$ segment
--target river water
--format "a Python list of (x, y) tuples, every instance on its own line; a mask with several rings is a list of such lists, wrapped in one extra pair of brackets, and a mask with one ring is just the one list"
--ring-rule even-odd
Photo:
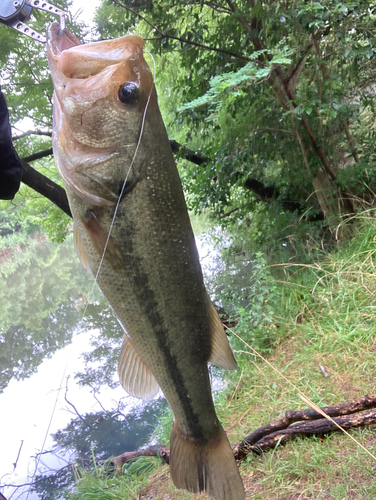
[[(0, 428), (0, 479), (3, 493), (8, 500), (19, 498), (37, 499), (38, 495), (30, 490), (29, 484), (39, 475), (65, 466), (77, 451), (91, 455), (90, 444), (93, 440), (104, 457), (130, 450), (147, 442), (156, 422), (154, 412), (146, 411), (141, 401), (127, 395), (118, 384), (116, 378), (116, 361), (123, 334), (91, 276), (81, 266), (73, 248), (72, 237), (60, 246), (45, 240), (31, 240), (27, 246), (18, 246), (0, 265)], [(73, 423), (57, 444), (51, 435), (66, 428), (73, 418)], [(154, 405), (157, 415), (163, 404), (158, 399)], [(71, 428), (78, 428), (84, 438), (75, 435)], [(135, 417), (132, 422), (126, 417), (130, 411)], [(126, 432), (131, 425), (131, 434)]]
[[(166, 405), (162, 397), (147, 405), (143, 402), (127, 395), (117, 383), (116, 366), (123, 335), (106, 302), (91, 276), (82, 267), (74, 251), (72, 237), (63, 244), (55, 244), (43, 239), (33, 239), (26, 245), (16, 247), (11, 255), (0, 262), (0, 438), (2, 452), (0, 456), (0, 479), (1, 491), (8, 500), (20, 498), (28, 500), (35, 500), (40, 496), (29, 486), (39, 477), (52, 474), (68, 464), (76, 456), (90, 459), (92, 442), (97, 456), (103, 458), (134, 449), (147, 442), (161, 412)], [(214, 250), (208, 243), (198, 241), (199, 251), (210, 275)]]

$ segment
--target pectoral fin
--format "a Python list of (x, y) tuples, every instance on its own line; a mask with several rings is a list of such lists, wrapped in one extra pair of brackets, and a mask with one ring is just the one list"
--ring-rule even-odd
[(108, 230), (102, 226), (93, 210), (89, 210), (87, 214), (86, 220), (81, 220), (93, 245), (99, 255), (103, 257), (111, 266), (114, 270), (123, 269), (124, 267), (124, 262), (121, 250), (115, 239), (111, 235), (109, 236)]
[(209, 311), (210, 332), (211, 338), (211, 354), (209, 360), (209, 362), (221, 368), (228, 370), (237, 370), (237, 364), (232, 352), (230, 345), (217, 311), (211, 301), (209, 296), (207, 294), (207, 298)]
[(78, 256), (81, 263), (86, 270), (86, 271), (90, 273), (91, 271), (87, 255), (82, 244), (81, 238), (76, 225), (77, 224), (73, 224), (73, 233), (74, 245)]
[(120, 382), (125, 391), (136, 398), (149, 399), (157, 395), (159, 387), (151, 371), (147, 365), (143, 360), (137, 351), (131, 339), (126, 335), (125, 335), (118, 364), (118, 371)]

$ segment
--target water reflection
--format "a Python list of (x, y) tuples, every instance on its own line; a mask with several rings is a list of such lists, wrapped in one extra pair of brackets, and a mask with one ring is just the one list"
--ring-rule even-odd
[(6, 488), (2, 491), (8, 499), (22, 496), (31, 500), (41, 497), (51, 499), (54, 492), (71, 480), (71, 467), (66, 467), (73, 457), (90, 460), (92, 442), (97, 458), (105, 458), (111, 455), (131, 450), (147, 442), (165, 402), (160, 399), (146, 406), (133, 398), (128, 397), (116, 380), (116, 367), (123, 334), (97, 287), (93, 285), (93, 279), (81, 266), (76, 256), (71, 239), (61, 246), (47, 241), (31, 241), (30, 245), (14, 253), (13, 258), (0, 264), (0, 401), (1, 448), (7, 451), (0, 456), (1, 484), (22, 484), (36, 481), (34, 488), (37, 493), (30, 493), (30, 485), (23, 488)]
[(71, 340), (73, 332), (81, 322), (78, 306), (81, 299), (89, 294), (92, 287), (93, 280), (83, 269), (73, 253), (72, 242), (68, 240), (63, 246), (55, 245), (47, 241), (40, 241), (36, 244), (32, 242), (29, 248), (16, 252), (10, 261), (1, 264), (0, 293), (0, 392), (4, 390), (12, 378), (19, 380), (31, 376), (46, 357), (50, 357), (54, 352), (68, 344)]
[[(44, 240), (32, 240), (28, 246), (16, 252), (11, 260), (0, 263), (0, 393), (0, 423), (2, 448), (8, 451), (0, 455), (1, 484), (33, 484), (34, 492), (30, 492), (30, 486), (2, 489), (8, 500), (20, 497), (30, 500), (55, 498), (59, 491), (72, 481), (72, 467), (68, 465), (77, 457), (90, 462), (93, 448), (97, 459), (132, 450), (146, 443), (166, 403), (163, 398), (146, 404), (126, 395), (117, 382), (116, 370), (123, 333), (101, 293), (93, 283), (93, 278), (81, 267), (70, 239), (61, 246)], [(218, 250), (214, 251), (212, 243), (201, 239), (198, 246), (203, 259), (209, 291), (217, 293), (215, 277), (234, 278), (225, 274)]]

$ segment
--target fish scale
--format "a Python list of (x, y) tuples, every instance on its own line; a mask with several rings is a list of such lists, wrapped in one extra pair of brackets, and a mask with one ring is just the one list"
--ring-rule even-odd
[[(205, 491), (217, 500), (243, 500), (244, 488), (227, 438), (216, 415), (212, 397), (207, 362), (212, 362), (223, 368), (236, 370), (236, 364), (218, 315), (205, 289), (200, 263), (179, 177), (160, 112), (150, 71), (142, 56), (143, 40), (135, 36), (83, 45), (66, 30), (60, 31), (57, 25), (52, 25), (48, 31), (47, 52), (55, 90), (53, 146), (57, 167), (65, 183), (74, 222), (75, 244), (82, 262), (93, 274), (125, 331), (118, 368), (121, 385), (135, 397), (151, 398), (162, 390), (174, 414), (170, 448), (170, 472), (175, 485), (193, 492)], [(120, 201), (114, 198), (117, 191), (123, 191)], [(128, 102), (120, 96), (124, 94), (133, 98)], [(119, 188), (126, 182), (124, 191)]]

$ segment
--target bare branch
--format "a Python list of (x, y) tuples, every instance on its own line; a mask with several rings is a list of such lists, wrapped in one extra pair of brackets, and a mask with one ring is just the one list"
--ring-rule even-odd
[[(282, 418), (261, 427), (245, 438), (237, 447), (239, 455), (241, 450), (257, 443), (266, 436), (270, 434), (287, 429), (291, 424), (305, 420), (327, 420), (322, 418), (322, 415), (313, 409), (306, 409), (308, 410), (294, 411), (287, 411)], [(365, 396), (354, 401), (334, 406), (330, 406), (321, 408), (324, 413), (333, 418), (353, 414), (368, 409), (376, 407), (376, 395), (371, 396)]]
[(33, 168), (23, 160), (21, 160), (23, 169), (22, 174), (22, 182), (43, 196), (47, 198), (69, 216), (72, 217), (66, 193), (63, 188)]
[(68, 383), (70, 376), (69, 374), (66, 380), (66, 389), (64, 398), (67, 403), (72, 407), (75, 413), (81, 420), (81, 421), (85, 422), (84, 418), (81, 416), (75, 406), (69, 401), (68, 401), (67, 397), (68, 387)]
[(19, 449), (16, 460), (15, 461), (13, 464), (14, 467), (13, 472), (14, 472), (17, 466), (18, 461), (20, 456), (24, 441), (25, 440), (21, 440), (20, 446)]
[(174, 140), (170, 140), (170, 146), (173, 153), (179, 153), (182, 157), (191, 162), (198, 165), (201, 165), (210, 161), (210, 158), (201, 156), (197, 154), (193, 151), (186, 148)]
[(53, 155), (53, 151), (52, 148), (48, 148), (50, 149), (44, 150), (29, 156), (22, 159), (23, 161), (28, 163), (45, 157)]
[[(233, 447), (233, 452), (236, 460), (243, 460), (251, 452), (258, 454), (271, 449), (290, 440), (300, 437), (314, 435), (321, 435), (340, 430), (334, 423), (326, 419), (319, 413), (312, 409), (297, 411), (287, 411), (282, 418), (261, 427), (248, 436), (241, 442)], [(344, 429), (363, 427), (376, 424), (376, 410), (363, 411), (372, 408), (376, 408), (376, 395), (363, 397), (351, 402), (322, 408), (322, 410)], [(166, 446), (158, 445), (132, 452), (127, 452), (111, 459), (119, 472), (125, 462), (141, 456), (159, 456), (165, 463), (169, 464), (170, 450)]]
[(205, 2), (205, 5), (220, 13), (226, 14), (230, 14), (232, 13), (230, 9), (225, 8), (224, 6), (219, 5), (212, 2)]
[(95, 399), (101, 408), (104, 413), (107, 413), (107, 411), (103, 406), (99, 399), (98, 399), (96, 395), (96, 391), (94, 387), (89, 383), (86, 384), (92, 389), (92, 394)]
[(343, 126), (345, 131), (346, 137), (350, 147), (351, 151), (351, 153), (356, 163), (360, 163), (360, 161), (358, 153), (355, 147), (354, 140), (352, 136), (351, 135), (348, 124), (346, 120), (343, 120)]
[(15, 489), (27, 486), (32, 486), (34, 485), (33, 481), (32, 483), (25, 483), (17, 485), (13, 484), (3, 484), (2, 487), (8, 487), (17, 488)]
[(30, 135), (37, 135), (50, 137), (52, 136), (52, 132), (48, 131), (34, 130), (30, 131), (28, 131), (16, 136), (13, 136), (12, 139), (14, 141)]
[(219, 217), (219, 219), (223, 219), (229, 216), (233, 213), (239, 210), (239, 207), (235, 207), (237, 208), (234, 208), (223, 214)]
[(133, 9), (121, 3), (116, 0), (113, 0), (113, 3), (127, 10), (137, 16), (160, 34), (160, 37), (156, 37), (155, 39), (161, 38), (159, 39), (167, 38), (176, 40), (186, 44), (198, 47), (207, 50), (226, 54), (232, 57), (250, 62), (254, 60), (248, 57), (218, 48), (202, 44), (171, 35), (165, 32), (161, 31), (158, 27), (154, 25), (142, 15)]

